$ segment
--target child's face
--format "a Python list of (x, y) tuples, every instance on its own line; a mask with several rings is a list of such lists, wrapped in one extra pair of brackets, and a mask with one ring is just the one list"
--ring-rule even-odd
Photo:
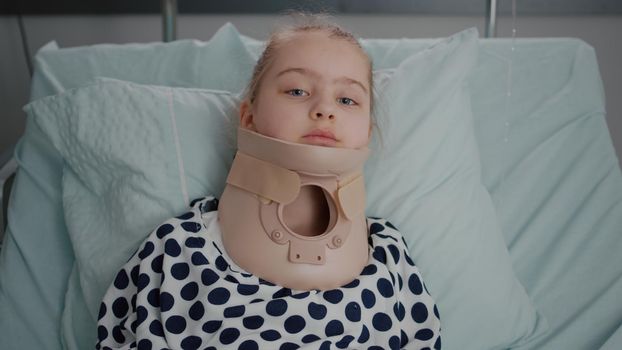
[(369, 83), (369, 63), (358, 49), (344, 40), (331, 38), (322, 32), (299, 33), (278, 49), (272, 63), (263, 76), (254, 103), (244, 102), (241, 107), (241, 126), (255, 131), (264, 135), (292, 142), (324, 146), (350, 148), (358, 148), (368, 145), (371, 129), (370, 111), (371, 93)]

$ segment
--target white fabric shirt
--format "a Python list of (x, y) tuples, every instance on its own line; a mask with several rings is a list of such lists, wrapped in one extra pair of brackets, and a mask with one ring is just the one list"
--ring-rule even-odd
[(405, 241), (399, 232), (386, 220), (368, 218), (369, 236), (369, 262), (358, 277), (348, 284), (333, 290), (298, 291), (274, 285), (240, 269), (224, 251), (217, 216), (217, 200), (211, 196), (192, 201), (191, 211), (167, 221), (154, 230), (120, 271), (104, 297), (99, 312), (97, 349), (365, 349), (440, 349), (440, 321), (437, 308), (408, 252)]

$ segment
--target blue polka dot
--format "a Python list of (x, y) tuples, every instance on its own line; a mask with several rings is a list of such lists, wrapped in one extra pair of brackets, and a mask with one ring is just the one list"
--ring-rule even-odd
[(374, 293), (368, 289), (364, 289), (361, 294), (362, 303), (367, 309), (371, 309), (375, 304), (376, 300)]
[(398, 274), (398, 282), (399, 290), (400, 292), (403, 288), (403, 280), (401, 274)]
[(357, 342), (362, 343), (364, 343), (368, 341), (370, 337), (370, 334), (368, 329), (367, 326), (363, 325), (361, 333), (358, 338), (357, 341)]
[(274, 299), (286, 297), (291, 295), (292, 293), (291, 289), (287, 288), (282, 288), (280, 289), (272, 295), (273, 300)]
[(185, 242), (185, 246), (189, 248), (203, 248), (205, 244), (205, 239), (204, 239), (200, 237), (188, 237)]
[(100, 307), (98, 315), (98, 320), (100, 320), (105, 316), (107, 312), (107, 308), (105, 303), (102, 302), (100, 305)]
[(377, 272), (377, 268), (376, 265), (372, 264), (370, 264), (366, 266), (361, 273), (361, 275), (373, 275)]
[(403, 255), (408, 264), (408, 265), (413, 266), (415, 266), (415, 264), (411, 257), (406, 253), (408, 252), (404, 251)]
[(281, 338), (281, 336), (279, 332), (275, 330), (268, 330), (260, 332), (260, 335), (263, 340), (269, 341), (273, 341), (277, 340)]
[(232, 283), (237, 284), (240, 282), (232, 275), (226, 275), (224, 279), (225, 280)]
[(169, 311), (173, 306), (175, 302), (174, 297), (170, 294), (166, 292), (162, 292), (160, 295), (160, 310), (163, 312)]
[(201, 338), (200, 338), (196, 336), (188, 336), (182, 340), (181, 345), (182, 349), (187, 350), (185, 349), (191, 350), (195, 350), (199, 348), (201, 346), (202, 342)]
[(259, 348), (258, 344), (255, 341), (251, 340), (247, 340), (243, 342), (242, 342), (238, 348), (238, 350), (258, 350)]
[(158, 274), (162, 273), (162, 270), (163, 254), (160, 254), (152, 260), (151, 265), (152, 270), (156, 273)]
[(212, 304), (216, 305), (220, 305), (224, 304), (228, 301), (230, 297), (230, 293), (227, 289), (220, 287), (211, 291), (208, 295), (208, 301)]
[(184, 220), (188, 220), (194, 217), (194, 213), (191, 211), (190, 211), (176, 217), (177, 219)]
[(385, 228), (382, 224), (376, 223), (374, 223), (370, 225), (369, 231), (371, 235), (375, 234), (384, 230)]
[(350, 335), (345, 335), (341, 340), (336, 343), (335, 342), (336, 347), (340, 349), (344, 349), (348, 348), (349, 344), (354, 340), (354, 337)]
[(423, 341), (426, 341), (431, 339), (434, 335), (433, 331), (429, 329), (425, 328), (416, 332), (415, 336), (415, 340), (416, 339)]
[(366, 350), (387, 350), (379, 346), (374, 346), (376, 345), (368, 347), (368, 349)]
[(439, 335), (436, 340), (434, 345), (434, 349), (441, 349), (441, 336)]
[(308, 334), (302, 338), (302, 342), (306, 344), (314, 342), (321, 339), (320, 337), (314, 334)]
[(333, 343), (331, 341), (327, 340), (325, 340), (320, 346), (318, 350), (328, 350), (332, 347), (329, 346)]
[(213, 284), (219, 280), (219, 276), (212, 270), (208, 268), (202, 271), (201, 278), (203, 285), (208, 286), (212, 285)]
[(397, 230), (397, 228), (391, 223), (389, 221), (385, 221), (385, 225), (393, 229), (393, 230)]
[(132, 296), (131, 303), (132, 310), (136, 310), (136, 302), (137, 294), (133, 294)]
[(408, 337), (404, 330), (401, 330), (400, 339), (400, 346), (403, 347), (408, 343)]
[(359, 286), (360, 282), (360, 280), (358, 279), (354, 279), (354, 280), (343, 286), (342, 288), (355, 288)]
[(372, 319), (372, 323), (375, 329), (379, 331), (385, 331), (389, 330), (392, 326), (392, 322), (390, 317), (386, 314), (381, 312), (379, 312), (374, 315)]
[(397, 265), (400, 259), (399, 249), (394, 245), (393, 244), (389, 244), (388, 247), (389, 252), (390, 252), (395, 263)]
[(126, 339), (120, 326), (115, 326), (112, 332), (114, 340), (118, 343), (121, 344), (125, 343)]
[(189, 267), (187, 263), (182, 262), (174, 264), (171, 268), (171, 273), (174, 278), (178, 280), (182, 280), (186, 278), (189, 274)]
[(125, 270), (123, 269), (121, 270), (120, 270), (116, 277), (114, 281), (114, 285), (116, 289), (122, 290), (126, 288), (129, 284), (129, 278)]
[(149, 330), (153, 335), (163, 337), (164, 335), (164, 331), (161, 323), (159, 320), (155, 320), (150, 323)]
[(258, 315), (253, 315), (255, 316), (249, 316), (244, 318), (243, 320), (243, 324), (245, 328), (252, 330), (260, 328), (264, 323), (264, 318)]
[(299, 332), (305, 327), (306, 323), (303, 317), (302, 317), (298, 315), (294, 315), (289, 317), (285, 320), (284, 327), (286, 331), (292, 334), (298, 333)]
[(144, 273), (142, 273), (138, 276), (137, 285), (136, 283), (137, 289), (137, 291), (139, 292), (141, 291), (149, 285), (150, 279), (148, 275)]
[(229, 265), (226, 261), (222, 256), (218, 256), (215, 261), (215, 264), (217, 268), (221, 271), (226, 271), (229, 266)]
[(343, 334), (344, 332), (344, 327), (341, 321), (337, 320), (332, 320), (326, 325), (325, 329), (325, 333), (327, 337), (329, 337)]
[(262, 284), (269, 286), (275, 286), (275, 284), (269, 281), (265, 280), (261, 278), (259, 278), (259, 283)]
[(202, 327), (202, 330), (207, 333), (211, 333), (210, 334), (214, 333), (219, 330), (222, 324), (222, 321), (214, 320), (206, 322)]
[(186, 328), (186, 320), (181, 316), (176, 315), (168, 318), (165, 323), (165, 327), (168, 332), (175, 334), (181, 334)]
[(160, 306), (160, 292), (159, 288), (154, 288), (149, 292), (147, 296), (147, 300), (152, 307), (159, 308)]
[(209, 264), (209, 261), (207, 259), (202, 253), (198, 252), (194, 252), (191, 257), (191, 261), (193, 265), (198, 266), (205, 265)]
[(119, 297), (113, 302), (112, 309), (115, 316), (120, 319), (125, 317), (129, 309), (129, 306), (127, 300), (123, 297)]
[(433, 311), (435, 316), (436, 316), (437, 319), (440, 319), (440, 315), (438, 310), (437, 305), (434, 305)]
[(402, 321), (405, 317), (406, 312), (405, 309), (404, 305), (400, 302), (396, 302), (398, 303), (395, 303), (393, 309), (394, 313), (399, 321)]
[(143, 260), (149, 256), (154, 250), (154, 244), (150, 241), (148, 241), (138, 255), (139, 258)]
[(383, 297), (388, 298), (392, 297), (394, 294), (393, 286), (392, 283), (385, 278), (379, 278), (377, 282), (377, 288), (379, 292)]
[(196, 321), (200, 320), (203, 316), (205, 312), (204, 306), (203, 305), (201, 301), (199, 300), (194, 303), (189, 310), (189, 314), (190, 318)]
[(376, 246), (372, 255), (375, 259), (379, 261), (381, 264), (386, 265), (386, 252), (384, 248), (378, 246), (377, 248)]
[(170, 256), (172, 257), (176, 257), (180, 255), (181, 251), (181, 247), (179, 245), (176, 240), (171, 238), (172, 239), (168, 239), (165, 243), (165, 253)]
[[(141, 305), (136, 308), (137, 320), (137, 325), (139, 325), (143, 322), (145, 321), (148, 316), (148, 312), (147, 309), (143, 306)], [(118, 342), (121, 343), (123, 342)]]
[(245, 306), (243, 305), (238, 305), (234, 306), (228, 307), (224, 310), (224, 317), (227, 318), (233, 318), (243, 316), (245, 312)]
[(300, 346), (294, 343), (288, 342), (284, 342), (279, 348), (279, 350), (294, 350), (300, 348)]
[(310, 295), (310, 291), (306, 291), (304, 292), (296, 293), (291, 295), (292, 298), (298, 299), (302, 299), (306, 298)]
[(140, 270), (140, 269), (139, 265), (137, 265), (133, 267), (130, 273), (130, 277), (132, 282), (134, 286), (136, 286), (138, 282), (138, 278)]
[(357, 322), (361, 320), (361, 309), (358, 303), (355, 302), (351, 302), (346, 305), (345, 311), (345, 315), (348, 320), (352, 322)]
[(98, 340), (101, 341), (105, 340), (108, 336), (108, 332), (106, 328), (105, 327), (100, 325), (98, 328)]
[(417, 274), (414, 273), (409, 277), (408, 284), (410, 291), (416, 295), (421, 295), (423, 291), (423, 287), (421, 282)]
[(180, 294), (183, 299), (187, 301), (190, 301), (194, 299), (198, 294), (198, 289), (199, 291), (198, 284), (195, 282), (189, 282), (181, 289)]
[(412, 306), (411, 311), (411, 316), (414, 321), (418, 323), (424, 323), (428, 318), (428, 311), (426, 305), (420, 302), (417, 302)]
[(201, 227), (201, 225), (195, 222), (183, 222), (182, 224), (181, 222), (181, 227), (187, 232), (195, 233), (199, 231)]
[(335, 289), (333, 290), (329, 290), (323, 293), (323, 296), (325, 300), (333, 304), (336, 304), (340, 302), (343, 298), (343, 293), (341, 290)]
[(389, 345), (390, 349), (395, 349), (399, 350), (401, 348), (400, 345), (400, 337), (397, 336), (397, 335), (393, 335), (395, 336), (390, 337), (389, 341)]
[(240, 334), (239, 330), (238, 330), (234, 328), (225, 328), (220, 334), (219, 339), (221, 343), (227, 345), (232, 343), (236, 341), (238, 338)]
[(161, 239), (170, 233), (173, 232), (174, 228), (172, 225), (168, 224), (163, 224), (158, 228), (156, 233), (157, 237)]
[(312, 302), (310, 302), (308, 306), (308, 312), (310, 316), (314, 319), (319, 320), (323, 319), (326, 316), (327, 310), (326, 306)]
[(267, 303), (266, 306), (266, 311), (269, 315), (274, 316), (280, 316), (284, 314), (287, 310), (287, 302), (281, 299), (275, 299), (277, 300), (272, 300)]
[(237, 290), (239, 294), (247, 296), (254, 294), (259, 290), (259, 286), (255, 285), (245, 284), (238, 284), (237, 286)]
[(146, 339), (143, 339), (139, 341), (137, 346), (137, 350), (151, 350), (152, 348), (152, 343), (150, 340)]

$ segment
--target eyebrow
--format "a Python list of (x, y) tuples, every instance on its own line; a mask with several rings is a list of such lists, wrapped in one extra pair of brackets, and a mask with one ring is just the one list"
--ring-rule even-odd
[[(310, 76), (314, 78), (317, 78), (321, 75), (314, 71), (302, 68), (297, 68), (288, 68), (283, 70), (277, 74), (277, 78), (288, 73), (297, 73)], [(344, 76), (334, 79), (335, 82), (340, 82), (352, 85), (356, 85), (360, 87), (368, 95), (368, 90), (360, 81)]]

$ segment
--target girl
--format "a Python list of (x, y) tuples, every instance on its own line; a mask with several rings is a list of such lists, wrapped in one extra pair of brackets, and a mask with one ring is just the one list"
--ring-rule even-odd
[(118, 274), (103, 300), (99, 315), (97, 348), (180, 349), (321, 349), (344, 348), (408, 349), (441, 348), (438, 311), (422, 280), (400, 233), (386, 220), (364, 217), (364, 189), (362, 170), (372, 129), (372, 64), (354, 36), (336, 26), (313, 18), (309, 23), (276, 31), (270, 38), (256, 66), (240, 110), (238, 149), (221, 201), (208, 197), (193, 201), (189, 212), (165, 222), (152, 233)]

